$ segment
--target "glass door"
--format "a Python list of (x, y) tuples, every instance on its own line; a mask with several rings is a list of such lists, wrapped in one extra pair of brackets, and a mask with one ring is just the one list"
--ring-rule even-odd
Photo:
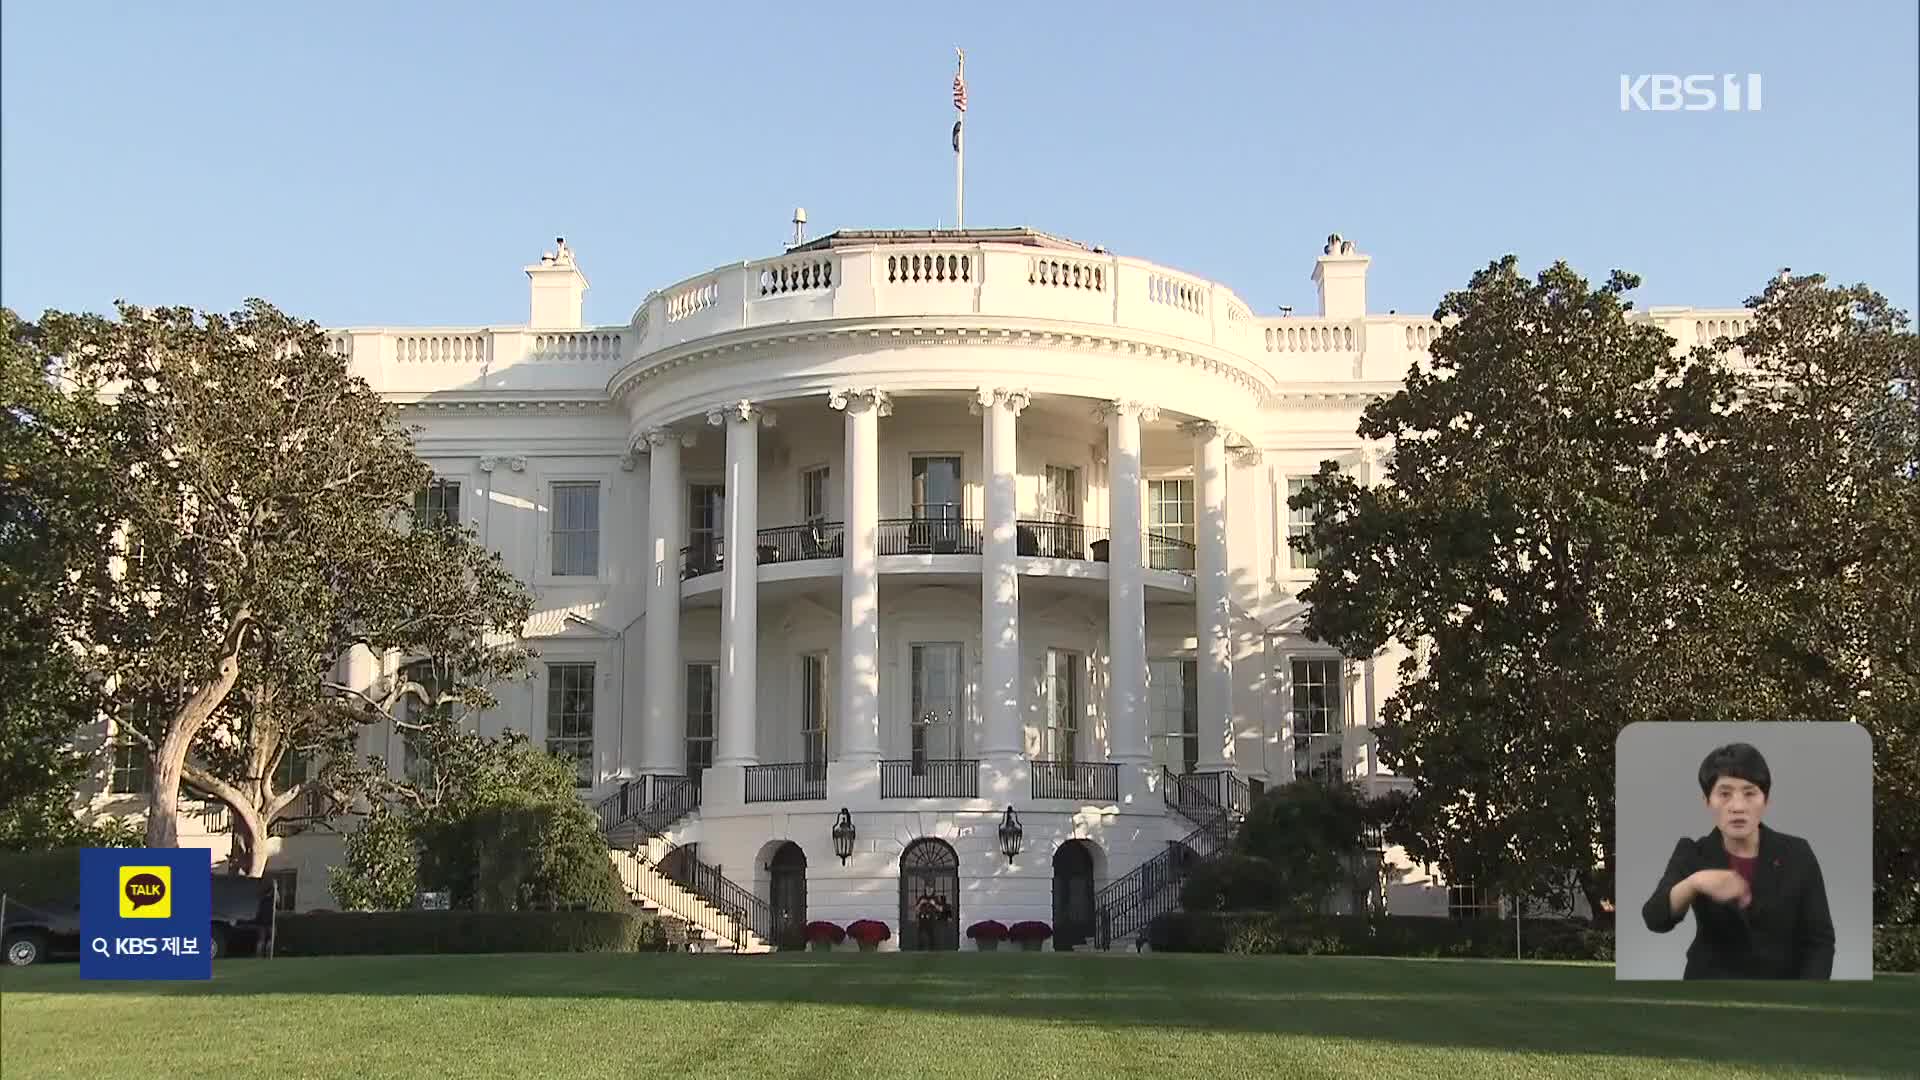
[(958, 720), (960, 709), (961, 644), (957, 643), (922, 643), (912, 645), (912, 759), (915, 776), (924, 774), (927, 760), (959, 758)]
[(952, 553), (959, 550), (963, 492), (961, 477), (961, 459), (957, 456), (916, 456), (912, 462), (912, 515), (914, 526), (910, 531), (909, 545), (912, 550), (936, 553)]
[(1148, 693), (1155, 763), (1175, 773), (1194, 772), (1198, 757), (1197, 696), (1197, 664), (1194, 660), (1158, 659), (1149, 662)]

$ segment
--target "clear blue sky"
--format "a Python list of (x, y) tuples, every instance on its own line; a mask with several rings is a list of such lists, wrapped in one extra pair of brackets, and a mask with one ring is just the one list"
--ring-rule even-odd
[[(968, 222), (977, 226), (1027, 224), (1224, 281), (1262, 312), (1314, 303), (1308, 273), (1327, 232), (1340, 231), (1371, 256), (1370, 308), (1426, 311), (1488, 260), (1512, 251), (1531, 269), (1562, 257), (1595, 280), (1617, 266), (1642, 275), (1638, 304), (1738, 305), (1782, 265), (1873, 285), (1911, 312), (1918, 287), (1917, 11), (1914, 2), (1474, 4), (1461, 16), (1423, 5), (1231, 3), (805, 4), (61, 3), (5, 3), (0, 57), (0, 300), (31, 318), (47, 307), (104, 310), (116, 298), (229, 310), (253, 294), (332, 325), (509, 323), (526, 319), (525, 265), (564, 233), (590, 276), (589, 321), (624, 322), (646, 292), (725, 262), (778, 254), (795, 204), (808, 208), (814, 236), (834, 228), (952, 225), (951, 79), (954, 44), (968, 48)], [(1762, 74), (1762, 113), (1621, 113), (1619, 75), (1645, 72)]]

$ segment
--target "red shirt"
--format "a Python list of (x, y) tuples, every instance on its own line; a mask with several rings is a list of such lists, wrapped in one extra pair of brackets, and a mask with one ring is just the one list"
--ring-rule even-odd
[(1757, 857), (1743, 857), (1729, 853), (1731, 868), (1745, 879), (1750, 890), (1752, 886), (1755, 868), (1757, 863)]

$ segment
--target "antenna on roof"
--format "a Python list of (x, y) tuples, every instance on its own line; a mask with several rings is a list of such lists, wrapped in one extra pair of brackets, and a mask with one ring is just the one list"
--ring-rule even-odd
[(792, 246), (798, 246), (804, 242), (805, 228), (807, 221), (806, 211), (800, 207), (796, 207), (793, 212), (792, 222), (793, 226), (793, 237)]

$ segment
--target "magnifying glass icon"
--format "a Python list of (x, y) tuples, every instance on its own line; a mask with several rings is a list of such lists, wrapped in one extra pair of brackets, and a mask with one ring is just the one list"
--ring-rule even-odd
[(103, 937), (94, 937), (91, 942), (90, 945), (93, 952), (104, 957), (110, 957), (107, 940)]

